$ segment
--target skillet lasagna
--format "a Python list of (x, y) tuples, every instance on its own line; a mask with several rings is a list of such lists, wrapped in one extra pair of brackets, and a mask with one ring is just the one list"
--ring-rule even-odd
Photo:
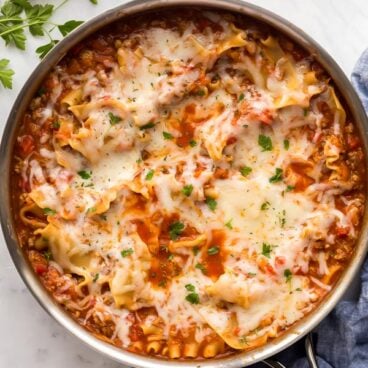
[(247, 18), (220, 12), (184, 9), (148, 14), (122, 21), (96, 34), (73, 49), (50, 73), (29, 106), (18, 134), (14, 156), (13, 197), (19, 239), (26, 254), (44, 286), (77, 322), (99, 338), (130, 351), (172, 359), (208, 358), (256, 348), (286, 331), (321, 302), (346, 266), (358, 237), (364, 204), (364, 159), (359, 135), (333, 84), (313, 58), (280, 34)]

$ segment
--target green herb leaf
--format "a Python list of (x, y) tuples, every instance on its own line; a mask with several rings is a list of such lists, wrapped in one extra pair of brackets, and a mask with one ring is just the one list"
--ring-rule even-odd
[(30, 23), (29, 28), (32, 35), (37, 36), (43, 36), (44, 32), (43, 27), (45, 23), (51, 16), (54, 8), (53, 5), (48, 4), (42, 5), (37, 4), (25, 9), (25, 11), (28, 19), (26, 20)]
[(256, 275), (256, 273), (248, 272), (248, 274), (247, 275), (251, 277), (257, 276)]
[(245, 166), (241, 168), (240, 171), (241, 175), (244, 177), (248, 176), (252, 171), (252, 168), (247, 166)]
[(190, 185), (185, 185), (182, 190), (182, 192), (185, 196), (189, 197), (192, 193), (193, 189), (193, 185), (189, 184)]
[(161, 280), (158, 284), (159, 287), (166, 287), (167, 283), (167, 281), (165, 280)]
[(14, 71), (8, 67), (10, 61), (7, 59), (1, 59), (0, 62), (0, 81), (4, 88), (11, 89), (12, 87), (12, 78), (14, 74)]
[(88, 172), (84, 170), (82, 170), (78, 172), (78, 174), (82, 179), (86, 180), (91, 178), (92, 171)]
[(149, 123), (148, 123), (140, 127), (140, 130), (143, 130), (153, 128), (155, 125), (155, 123), (151, 122)]
[(56, 211), (52, 209), (48, 208), (44, 208), (43, 210), (44, 214), (48, 216), (52, 216), (56, 214)]
[(264, 211), (269, 209), (270, 204), (271, 203), (267, 201), (265, 202), (261, 205), (261, 210)]
[(205, 274), (206, 274), (207, 271), (204, 265), (200, 263), (197, 263), (195, 266), (195, 268), (201, 270), (202, 273)]
[(49, 250), (47, 250), (43, 252), (43, 254), (45, 258), (48, 262), (53, 259), (52, 254), (53, 253)]
[(215, 210), (217, 207), (217, 201), (215, 199), (208, 197), (207, 197), (205, 201), (205, 202), (211, 211), (215, 211)]
[(145, 177), (145, 181), (146, 179), (147, 181), (152, 180), (152, 179), (154, 175), (154, 170), (152, 169), (148, 171)]
[(187, 295), (185, 299), (192, 304), (199, 304), (199, 295), (196, 293), (191, 293)]
[(121, 120), (120, 116), (115, 115), (111, 112), (109, 112), (108, 115), (110, 123), (111, 126), (112, 124), (112, 126), (117, 124), (121, 122), (122, 118)]
[(194, 140), (190, 140), (189, 144), (192, 148), (193, 147), (197, 146), (197, 142)]
[(272, 251), (272, 245), (265, 243), (263, 243), (262, 246), (262, 255), (263, 255), (268, 258), (270, 258), (270, 255)]
[(185, 227), (185, 225), (181, 222), (178, 221), (171, 224), (170, 223), (169, 230), (169, 235), (171, 240), (177, 240), (183, 231)]
[(303, 114), (305, 118), (307, 116), (309, 111), (308, 110), (306, 107), (304, 110), (303, 108)]
[(99, 273), (96, 273), (93, 279), (93, 282), (96, 282), (97, 281), (99, 277)]
[(290, 270), (291, 269), (285, 269), (284, 272), (284, 277), (286, 278), (286, 282), (290, 282), (292, 278), (292, 274)]
[(57, 40), (53, 40), (49, 43), (41, 46), (36, 49), (36, 53), (39, 55), (40, 59), (43, 59), (47, 54), (59, 41)]
[(290, 145), (290, 141), (286, 139), (283, 141), (284, 148), (285, 150), (289, 150)]
[(132, 248), (129, 248), (121, 251), (121, 256), (124, 258), (131, 255), (134, 252)]
[(68, 21), (62, 25), (59, 25), (58, 28), (61, 33), (64, 37), (80, 25), (84, 23), (83, 21), (69, 20), (71, 21)]
[(232, 223), (233, 219), (230, 219), (229, 221), (225, 223), (225, 225), (228, 229), (232, 230), (233, 228), (233, 227)]
[(208, 249), (207, 251), (208, 255), (215, 255), (219, 253), (219, 247), (217, 246), (213, 246), (209, 248)]
[(193, 292), (195, 291), (195, 286), (191, 284), (186, 284), (185, 286), (186, 290)]
[(289, 185), (288, 184), (285, 190), (285, 192), (289, 192), (295, 189), (295, 186)]
[(163, 134), (164, 139), (167, 140), (171, 140), (173, 139), (173, 135), (171, 133), (164, 131)]
[(269, 180), (270, 183), (274, 183), (282, 181), (283, 177), (283, 172), (281, 168), (276, 168), (275, 173), (276, 174), (272, 176)]
[(55, 129), (59, 129), (60, 127), (60, 122), (59, 121), (55, 121), (52, 123), (52, 127)]
[(241, 102), (244, 98), (244, 96), (245, 98), (244, 93), (242, 93), (239, 95), (238, 102)]
[(4, 2), (4, 3), (1, 8), (1, 12), (5, 17), (9, 17), (10, 18), (20, 14), (23, 10), (23, 7), (13, 1), (7, 0), (9, 1)]
[(98, 1), (96, 0), (89, 0), (92, 4), (97, 5), (98, 3)]
[(195, 256), (198, 255), (198, 254), (200, 250), (198, 246), (194, 246), (192, 249), (193, 253)]
[(258, 145), (262, 147), (262, 151), (272, 151), (273, 147), (271, 138), (267, 136), (261, 134), (258, 138)]

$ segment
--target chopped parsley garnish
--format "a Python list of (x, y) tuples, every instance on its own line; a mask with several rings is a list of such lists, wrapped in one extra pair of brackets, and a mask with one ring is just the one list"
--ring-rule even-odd
[(189, 197), (192, 193), (193, 189), (193, 185), (189, 184), (190, 185), (185, 185), (182, 190), (182, 192), (185, 196)]
[(44, 208), (43, 211), (45, 215), (50, 216), (48, 215), (52, 216), (56, 214), (56, 211), (52, 209), (48, 208)]
[(219, 253), (219, 247), (217, 246), (213, 246), (209, 248), (208, 249), (207, 251), (208, 255), (215, 255)]
[(292, 274), (290, 270), (291, 269), (285, 269), (284, 272), (284, 277), (286, 278), (286, 282), (290, 282), (292, 278)]
[(59, 121), (55, 121), (52, 123), (52, 127), (55, 129), (59, 129), (60, 127), (60, 122)]
[(268, 210), (270, 206), (270, 202), (266, 201), (267, 202), (262, 203), (261, 208), (262, 211)]
[(105, 221), (107, 220), (107, 218), (106, 214), (100, 214), (100, 218)]
[(238, 102), (241, 102), (244, 98), (244, 96), (245, 98), (244, 93), (242, 93), (239, 95)]
[(155, 125), (155, 123), (151, 122), (149, 123), (148, 123), (140, 127), (140, 130), (143, 130), (153, 128)]
[(190, 140), (189, 143), (190, 146), (193, 147), (197, 146), (197, 142), (194, 140)]
[(199, 252), (200, 250), (198, 246), (194, 246), (192, 249), (194, 255), (196, 256)]
[(303, 108), (303, 114), (305, 118), (308, 114), (308, 110), (306, 107), (304, 110)]
[(211, 211), (215, 211), (215, 210), (217, 206), (217, 201), (215, 199), (208, 197), (207, 197), (205, 201), (205, 202)]
[(126, 249), (121, 251), (121, 256), (124, 258), (131, 255), (132, 253), (133, 255), (133, 249), (131, 248)]
[(270, 255), (272, 251), (272, 245), (265, 243), (263, 243), (262, 246), (262, 255), (263, 255), (268, 258), (270, 258)]
[(43, 252), (43, 254), (46, 260), (49, 261), (53, 259), (52, 256), (52, 254), (50, 250), (47, 250)]
[(163, 134), (164, 139), (167, 140), (171, 140), (173, 139), (173, 135), (171, 133), (164, 131)]
[(191, 284), (186, 284), (185, 287), (187, 291), (189, 291), (194, 292), (195, 290), (195, 286)]
[(249, 271), (247, 275), (251, 277), (257, 276), (256, 275), (256, 273), (250, 272)]
[(228, 229), (232, 230), (233, 228), (233, 227), (232, 223), (233, 219), (231, 219), (225, 223), (225, 225)]
[(289, 192), (295, 189), (295, 186), (289, 185), (288, 184), (285, 190), (285, 192)]
[(262, 151), (272, 151), (273, 147), (271, 138), (267, 136), (261, 134), (258, 138), (258, 145), (262, 147)]
[(198, 304), (199, 302), (199, 296), (195, 291), (195, 286), (191, 284), (186, 284), (185, 286), (186, 290), (190, 292), (191, 293), (187, 295), (185, 299), (192, 304)]
[(198, 294), (193, 292), (193, 293), (188, 294), (185, 299), (192, 304), (199, 304), (199, 296)]
[(204, 265), (200, 263), (197, 263), (195, 266), (195, 268), (201, 270), (203, 274), (206, 274), (207, 271)]
[(145, 177), (145, 180), (151, 180), (153, 178), (154, 174), (154, 169), (153, 171), (152, 169), (148, 171)]
[(243, 337), (239, 337), (239, 343), (247, 345), (249, 345), (248, 341), (247, 340), (246, 336), (241, 336)]
[(167, 281), (165, 280), (161, 280), (158, 284), (159, 287), (166, 287), (167, 283)]
[(288, 150), (290, 146), (290, 141), (286, 139), (283, 141), (284, 149), (287, 150)]
[(276, 168), (275, 173), (276, 174), (272, 176), (269, 180), (270, 183), (274, 183), (282, 181), (283, 177), (283, 172), (281, 168)]
[(197, 95), (200, 96), (205, 96), (206, 92), (205, 94), (205, 90), (201, 89), (197, 91)]
[(87, 209), (87, 214), (90, 213), (92, 213), (96, 211), (96, 207), (91, 207)]
[(183, 226), (185, 225), (181, 222), (178, 221), (171, 224), (170, 223), (169, 230), (169, 235), (171, 240), (177, 240), (183, 231), (185, 226)]
[(86, 180), (91, 178), (92, 171), (88, 172), (84, 170), (82, 170), (78, 172), (78, 174), (82, 179)]
[(302, 291), (302, 289), (300, 288), (296, 288), (295, 291)]
[(285, 226), (286, 222), (286, 211), (284, 210), (283, 209), (282, 214), (279, 218), (280, 226), (283, 228)]
[(97, 281), (99, 277), (99, 273), (96, 273), (93, 279), (93, 282), (96, 282)]
[(119, 116), (115, 115), (111, 112), (109, 112), (108, 115), (110, 121), (110, 125), (112, 125), (112, 126), (117, 124), (121, 122), (122, 119)]
[(173, 254), (169, 254), (167, 259), (170, 261), (173, 260), (174, 256)]
[(241, 175), (244, 177), (248, 176), (252, 171), (252, 168), (247, 166), (245, 166), (241, 168), (240, 171)]

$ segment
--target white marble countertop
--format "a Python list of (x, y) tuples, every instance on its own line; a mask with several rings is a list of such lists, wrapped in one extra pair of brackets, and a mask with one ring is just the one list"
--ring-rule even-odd
[[(9, 255), (2, 234), (0, 240), (0, 367), (21, 368), (25, 367), (32, 368), (84, 368), (116, 368), (121, 366), (87, 347), (52, 320), (41, 308), (25, 287), (15, 269)], [(321, 44), (335, 59), (349, 77), (358, 57), (368, 45), (368, 1), (357, 0), (287, 0), (250, 0), (248, 1), (273, 11), (297, 25)], [(0, 58), (7, 58), (11, 60), (11, 66), (16, 72), (12, 90), (0, 89), (0, 128), (2, 133), (6, 119), (17, 94), (25, 81), (39, 61), (34, 52), (35, 48), (45, 42), (31, 37), (27, 51), (23, 52), (13, 48), (7, 48), (0, 39)], [(62, 23), (71, 18), (85, 20), (126, 1), (118, 0), (99, 0), (99, 5), (93, 5), (87, 0), (71, 0), (58, 10), (54, 19)], [(62, 1), (49, 0), (48, 2), (57, 4)]]

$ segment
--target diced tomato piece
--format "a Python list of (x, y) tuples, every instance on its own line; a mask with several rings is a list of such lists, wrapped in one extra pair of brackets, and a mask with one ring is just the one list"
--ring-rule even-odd
[(336, 233), (338, 237), (342, 238), (346, 237), (349, 233), (350, 230), (349, 227), (343, 227), (337, 226), (336, 229)]
[(285, 261), (285, 257), (280, 256), (276, 256), (275, 259), (275, 263), (276, 267), (279, 267), (285, 265), (286, 259)]
[(29, 155), (35, 148), (35, 145), (33, 137), (30, 135), (24, 135), (19, 138), (19, 144), (22, 156), (25, 157)]
[(41, 275), (47, 272), (48, 268), (47, 265), (39, 263), (34, 263), (36, 264), (33, 264), (34, 269), (37, 274)]
[(237, 140), (237, 138), (235, 137), (229, 137), (227, 140), (227, 145), (229, 145), (234, 144)]
[(347, 143), (349, 147), (350, 150), (353, 150), (359, 147), (360, 145), (360, 141), (358, 137), (350, 134), (347, 137)]

